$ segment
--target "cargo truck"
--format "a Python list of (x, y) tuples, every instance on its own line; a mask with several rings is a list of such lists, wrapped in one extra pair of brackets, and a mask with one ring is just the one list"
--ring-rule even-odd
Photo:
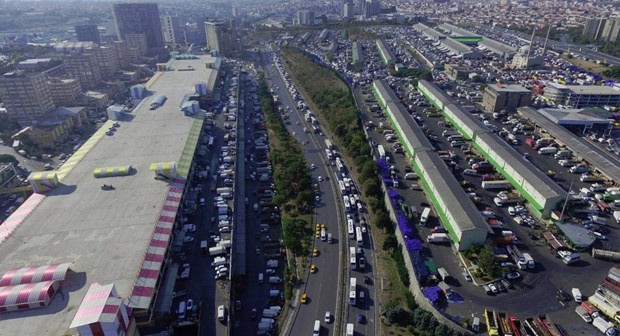
[(527, 264), (527, 267), (531, 269), (535, 268), (535, 261), (528, 252), (522, 254)]
[(447, 234), (445, 233), (434, 233), (432, 234), (427, 236), (427, 242), (430, 243), (444, 243), (449, 242), (449, 238)]
[(444, 268), (438, 268), (437, 270), (439, 275), (444, 282), (445, 282), (450, 275), (449, 274)]
[(214, 256), (216, 256), (224, 254), (227, 252), (226, 248), (222, 246), (217, 246), (209, 248), (209, 255)]
[(581, 306), (585, 310), (590, 314), (592, 318), (595, 318), (599, 316), (600, 314), (599, 310), (593, 305), (590, 302), (586, 301), (582, 301)]
[(384, 147), (382, 145), (378, 145), (377, 150), (379, 154), (380, 158), (385, 159), (386, 155), (386, 153)]
[(585, 322), (590, 323), (592, 322), (592, 318), (588, 312), (581, 306), (577, 306), (575, 309), (575, 311)]
[(507, 189), (512, 188), (512, 186), (509, 181), (505, 180), (491, 180), (489, 181), (483, 181), (482, 184), (482, 188), (487, 190), (500, 189)]
[(592, 325), (601, 332), (607, 336), (615, 336), (617, 331), (613, 328), (613, 324), (612, 324), (601, 317), (599, 317), (601, 316), (597, 317), (592, 321)]
[(588, 301), (597, 308), (605, 315), (613, 319), (616, 323), (620, 323), (620, 313), (617, 308), (608, 302), (601, 296), (595, 291), (595, 294), (589, 297)]

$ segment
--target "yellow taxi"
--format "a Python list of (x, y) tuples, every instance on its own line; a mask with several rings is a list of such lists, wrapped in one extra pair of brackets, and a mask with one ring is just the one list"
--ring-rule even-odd
[(316, 229), (318, 232), (321, 228), (321, 224), (317, 223), (316, 225)]
[(320, 238), (321, 234), (321, 231), (319, 230), (315, 232), (317, 233), (315, 234), (316, 238)]
[(311, 265), (310, 272), (312, 273), (316, 273), (317, 269), (316, 265), (312, 264), (314, 265)]
[(304, 293), (301, 298), (301, 302), (302, 304), (306, 304), (307, 303), (308, 297), (306, 293)]
[(321, 229), (325, 229), (326, 228), (325, 224), (321, 224)]
[(312, 255), (314, 256), (312, 257), (317, 257), (319, 254), (319, 250), (316, 248), (314, 248), (313, 251)]

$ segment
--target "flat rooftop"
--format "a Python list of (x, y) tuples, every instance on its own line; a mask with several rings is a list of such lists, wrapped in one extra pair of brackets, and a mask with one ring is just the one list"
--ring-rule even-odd
[(515, 84), (492, 84), (494, 85), (489, 85), (486, 87), (490, 90), (498, 92), (513, 92), (526, 93), (530, 93), (532, 92), (521, 85)]
[[(114, 284), (121, 298), (128, 300), (131, 296), (160, 217), (164, 215), (174, 217), (178, 208), (170, 205), (167, 200), (171, 185), (167, 182), (154, 179), (154, 172), (150, 170), (150, 164), (160, 162), (176, 162), (177, 166), (186, 158), (194, 137), (190, 136), (200, 118), (183, 115), (179, 107), (185, 95), (194, 92), (194, 83), (207, 78), (213, 70), (203, 66), (207, 58), (174, 61), (171, 68), (185, 71), (172, 70), (156, 74), (147, 87), (151, 93), (128, 118), (117, 122), (121, 125), (111, 137), (103, 133), (113, 121), (109, 121), (92, 137), (59, 169), (60, 185), (45, 195), (35, 194), (30, 197), (38, 200), (33, 209), (28, 209), (28, 200), (14, 215), (30, 212), (0, 244), (0, 275), (11, 269), (60, 263), (71, 263), (70, 270), (60, 290), (46, 307), (0, 314), (0, 330), (7, 335), (66, 335), (76, 312), (90, 285), (96, 282), (102, 285)], [(92, 173), (96, 168), (131, 165), (134, 171), (126, 176), (95, 178)], [(159, 94), (168, 97), (164, 105), (154, 110), (149, 109), (150, 101)], [(103, 191), (101, 187), (103, 183), (113, 185), (116, 189)], [(170, 240), (162, 234), (154, 234), (162, 236), (162, 243)], [(158, 252), (166, 249), (164, 244)]]
[(562, 126), (557, 124), (535, 109), (531, 107), (522, 107), (517, 110), (519, 114), (532, 121), (556, 138), (563, 142), (577, 156), (584, 159), (596, 167), (596, 169), (602, 173), (608, 178), (616, 182), (620, 182), (620, 160), (612, 154), (606, 152), (600, 148), (579, 137)]
[(476, 37), (481, 36), (465, 29), (456, 26), (449, 23), (443, 23), (438, 26), (438, 27), (446, 31), (450, 31), (453, 35), (457, 36), (470, 37)]

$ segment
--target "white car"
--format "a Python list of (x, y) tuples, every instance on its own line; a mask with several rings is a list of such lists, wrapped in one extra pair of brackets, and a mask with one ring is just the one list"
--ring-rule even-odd
[(189, 299), (187, 300), (186, 309), (187, 311), (191, 311), (193, 309), (194, 305), (193, 299)]
[(509, 206), (511, 207), (508, 207), (508, 212), (510, 216), (514, 216), (516, 215), (516, 211), (514, 207), (513, 206)]
[(491, 283), (487, 285), (489, 286), (489, 287), (494, 294), (496, 294), (500, 291), (499, 290), (495, 284)]
[(323, 181), (323, 177), (322, 176), (318, 176), (318, 181), (321, 182)]
[(310, 167), (311, 170), (316, 169), (316, 166), (313, 162)]
[(332, 317), (331, 312), (327, 311), (325, 314), (325, 323), (331, 323)]

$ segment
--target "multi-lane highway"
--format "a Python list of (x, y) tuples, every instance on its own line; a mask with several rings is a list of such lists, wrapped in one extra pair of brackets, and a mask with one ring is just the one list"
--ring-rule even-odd
[[(308, 274), (302, 293), (306, 293), (309, 299), (307, 304), (292, 303), (297, 307), (292, 325), (287, 334), (294, 335), (306, 333), (313, 329), (314, 321), (321, 320), (321, 335), (345, 334), (346, 323), (354, 323), (357, 335), (374, 335), (376, 326), (375, 298), (373, 268), (375, 258), (373, 252), (374, 246), (369, 233), (364, 235), (364, 243), (357, 256), (364, 257), (367, 262), (365, 271), (349, 270), (349, 247), (358, 247), (356, 241), (348, 238), (344, 208), (341, 201), (342, 197), (336, 181), (340, 174), (336, 172), (333, 162), (328, 160), (325, 154), (326, 145), (324, 132), (317, 134), (304, 132), (312, 128), (296, 106), (295, 101), (291, 96), (282, 77), (274, 65), (271, 54), (262, 54), (267, 79), (280, 99), (284, 110), (290, 107), (288, 129), (304, 147), (306, 158), (309, 164), (315, 164), (316, 169), (311, 171), (313, 176), (318, 182), (320, 175), (324, 181), (319, 182), (320, 200), (317, 204), (314, 223), (325, 224), (328, 232), (332, 234), (333, 240), (332, 244), (316, 239), (314, 243), (319, 252), (319, 256), (310, 258), (310, 265), (315, 264), (318, 271), (314, 274)], [(355, 305), (348, 304), (350, 277), (357, 278), (357, 301)], [(332, 316), (330, 323), (325, 323), (325, 315), (328, 310)], [(358, 299), (363, 292), (364, 300)], [(367, 221), (365, 214), (360, 214)], [(366, 275), (369, 281), (364, 281)], [(355, 221), (359, 224), (359, 219)]]
[[(309, 333), (313, 328), (315, 320), (321, 320), (322, 331), (328, 330), (326, 334), (333, 334), (337, 307), (337, 299), (341, 289), (338, 285), (342, 280), (340, 260), (340, 232), (339, 224), (342, 219), (342, 212), (339, 208), (339, 197), (333, 185), (335, 180), (328, 161), (324, 155), (324, 140), (320, 137), (304, 131), (305, 120), (297, 109), (293, 99), (290, 95), (282, 78), (273, 64), (270, 54), (263, 54), (263, 59), (267, 81), (274, 87), (274, 93), (280, 97), (283, 108), (290, 108), (288, 131), (295, 135), (299, 143), (308, 143), (303, 147), (308, 164), (313, 164), (317, 167), (310, 172), (319, 185), (319, 192), (320, 200), (316, 205), (314, 219), (315, 223), (324, 224), (328, 232), (332, 234), (333, 239), (332, 244), (314, 238), (313, 245), (319, 252), (318, 257), (310, 257), (308, 268), (312, 265), (316, 266), (317, 272), (313, 274), (308, 272), (301, 291), (308, 296), (308, 303), (293, 302), (292, 306), (296, 307), (295, 316), (289, 334), (294, 335)], [(325, 314), (328, 310), (334, 317), (329, 323), (325, 323)], [(323, 182), (318, 182), (319, 175), (323, 178)], [(324, 178), (330, 176), (329, 180)]]

